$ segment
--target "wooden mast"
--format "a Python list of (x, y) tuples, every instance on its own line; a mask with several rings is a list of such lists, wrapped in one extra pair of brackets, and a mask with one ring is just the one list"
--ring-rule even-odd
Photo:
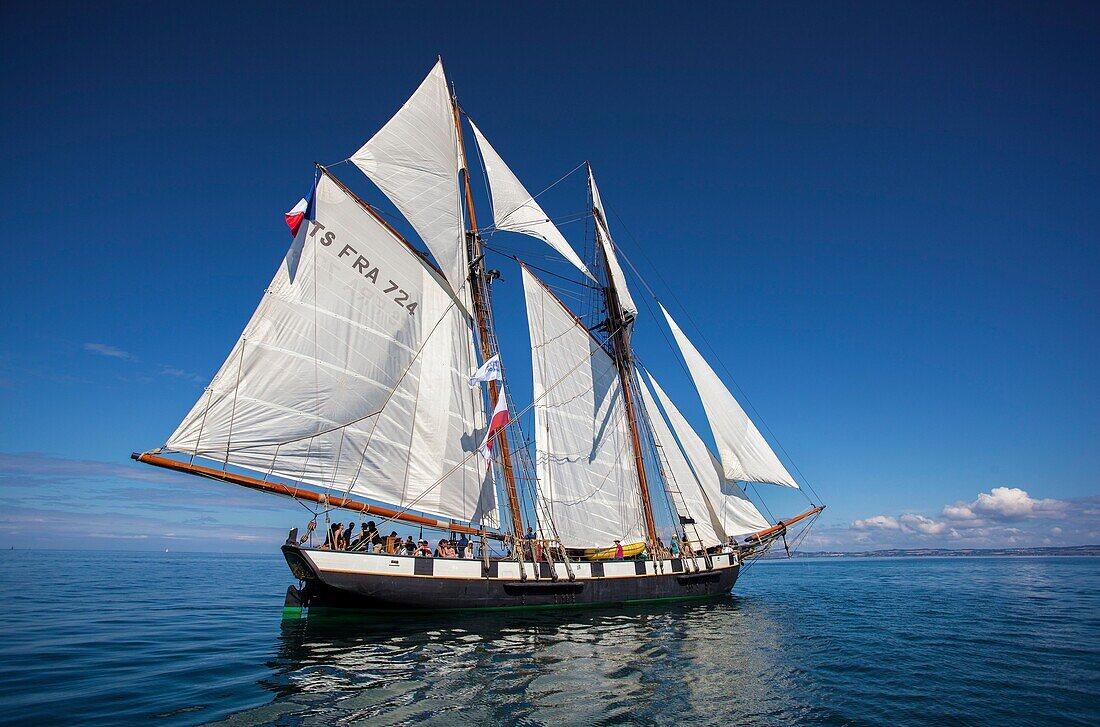
[[(607, 285), (602, 289), (608, 314), (607, 329), (612, 341), (614, 358), (622, 386), (627, 417), (630, 428), (634, 457), (639, 483), (639, 493), (651, 548), (658, 540), (653, 514), (635, 408), (632, 351), (630, 342), (631, 326), (622, 309), (618, 293), (614, 285), (608, 256), (597, 243), (602, 259)], [(593, 202), (593, 215), (597, 218), (596, 233), (598, 240), (602, 237), (600, 225), (607, 229), (606, 222)], [(593, 178), (589, 167), (589, 179)]]
[[(471, 268), (469, 276), (472, 305), (477, 322), (483, 360), (487, 361), (498, 353), (494, 338), (491, 334), (491, 306), (489, 289), (486, 281), (484, 261), (477, 224), (457, 100), (452, 92), (452, 107), (462, 163), (465, 202), (467, 210), (469, 228), (466, 232), (467, 247)], [(506, 427), (499, 430), (496, 436), (501, 456), (501, 464), (504, 476), (506, 494), (511, 515), (513, 535), (518, 539), (523, 537), (522, 515), (512, 465)], [(491, 412), (495, 408), (499, 396), (504, 395), (502, 388), (496, 380), (487, 381)]]

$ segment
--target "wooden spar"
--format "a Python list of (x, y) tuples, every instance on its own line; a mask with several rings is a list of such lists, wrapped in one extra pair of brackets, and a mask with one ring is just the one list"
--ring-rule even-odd
[[(471, 299), (478, 325), (483, 360), (487, 361), (498, 353), (490, 334), (490, 321), (491, 305), (488, 288), (485, 284), (483, 259), (478, 231), (457, 100), (452, 95), (452, 106), (462, 165), (465, 203), (467, 209), (469, 228), (467, 235), (469, 261), (477, 261), (470, 273)], [(501, 456), (501, 466), (504, 474), (506, 495), (511, 516), (513, 533), (517, 539), (523, 536), (522, 514), (515, 481), (506, 427), (499, 430), (496, 436)], [(498, 397), (504, 394), (496, 380), (487, 381), (490, 403), (490, 412), (494, 411)]]
[(479, 535), (490, 538), (502, 539), (501, 535), (471, 527), (436, 520), (380, 506), (370, 505), (345, 497), (333, 498), (312, 491), (277, 483), (268, 482), (218, 469), (209, 468), (147, 453), (132, 453), (131, 458), (139, 462), (224, 482), (263, 492), (281, 495), (338, 508), (352, 510), (400, 522), (448, 531)]
[[(613, 342), (614, 358), (621, 382), (625, 407), (630, 429), (635, 462), (639, 483), (639, 494), (647, 529), (649, 542), (654, 545), (657, 541), (657, 536), (637, 420), (633, 389), (633, 376), (632, 353), (630, 341), (630, 326), (622, 310), (618, 293), (614, 286), (608, 254), (601, 254), (608, 286), (602, 288), (608, 313), (608, 331)], [(606, 221), (602, 219), (598, 210), (593, 204), (593, 214), (606, 229)], [(596, 236), (601, 238), (600, 225), (596, 225)]]
[(747, 536), (745, 540), (758, 540), (771, 534), (776, 533), (795, 523), (800, 521), (812, 515), (819, 513), (825, 509), (824, 505), (815, 507), (786, 521), (780, 521), (775, 525)]

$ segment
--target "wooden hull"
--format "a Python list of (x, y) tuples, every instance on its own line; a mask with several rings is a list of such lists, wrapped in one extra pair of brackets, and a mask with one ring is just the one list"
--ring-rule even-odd
[(523, 579), (517, 561), (491, 561), (487, 569), (481, 560), (418, 558), (380, 554), (316, 550), (288, 544), (281, 548), (294, 575), (303, 582), (303, 587), (288, 590), (287, 608), (383, 610), (387, 611), (580, 607), (678, 599), (701, 599), (729, 594), (741, 567), (735, 554), (712, 555), (710, 569), (703, 558), (691, 560), (584, 562), (572, 564), (573, 580), (563, 564), (525, 563)]

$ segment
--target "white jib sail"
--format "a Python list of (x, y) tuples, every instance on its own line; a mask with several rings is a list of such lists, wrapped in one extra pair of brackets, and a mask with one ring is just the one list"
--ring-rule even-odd
[(617, 258), (614, 243), (607, 228), (607, 219), (600, 194), (590, 168), (589, 169), (589, 183), (594, 207), (597, 212), (596, 221), (597, 238), (608, 264), (612, 284), (617, 292), (622, 310), (631, 318), (635, 318), (638, 312), (638, 308), (631, 295), (622, 269)]
[(662, 310), (678, 344), (699, 394), (714, 435), (726, 479), (774, 484), (798, 488), (797, 484), (732, 394), (662, 305)]
[(759, 531), (771, 525), (747, 497), (738, 484), (724, 478), (721, 464), (653, 377), (649, 374), (648, 379), (665, 413), (686, 458), (695, 474), (715, 520), (714, 527), (717, 532), (727, 535), (740, 535)]
[(414, 93), (395, 115), (351, 157), (351, 161), (365, 173), (387, 196), (407, 219), (427, 246), (455, 291), (463, 288), (468, 276), (468, 268), (459, 185), (460, 158), (454, 112), (442, 62), (439, 61)]
[[(167, 442), (170, 449), (343, 493), (347, 491), (383, 502), (466, 522), (490, 521), (496, 498), (476, 448), (484, 434), (485, 420), (480, 391), (470, 389), (466, 378), (477, 367), (469, 314), (426, 263), (327, 176), (322, 176), (316, 188), (315, 221), (305, 221), (286, 262), (280, 267), (245, 330), (206, 391)], [(291, 259), (298, 257), (295, 275), (290, 277)]]
[(562, 542), (569, 547), (610, 547), (616, 538), (625, 543), (643, 542), (645, 532), (630, 432), (620, 379), (614, 362), (569, 311), (525, 267), (523, 279), (531, 341), (534, 382), (536, 461), (539, 497), (550, 504), (552, 518)]
[(529, 235), (542, 240), (564, 257), (588, 278), (596, 280), (537, 202), (508, 167), (472, 121), (471, 125), (482, 156), (489, 182), (496, 229)]
[(656, 440), (663, 455), (663, 467), (667, 490), (678, 515), (694, 520), (696, 524), (679, 526), (677, 530), (689, 534), (689, 540), (694, 540), (696, 535), (703, 541), (704, 546), (709, 547), (726, 542), (726, 536), (702, 486), (700, 479), (680, 444), (675, 437), (645, 383), (638, 376), (641, 398)]

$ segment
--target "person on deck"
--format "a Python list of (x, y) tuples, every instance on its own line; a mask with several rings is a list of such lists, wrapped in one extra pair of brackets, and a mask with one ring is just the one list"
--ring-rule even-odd
[(468, 559), (474, 559), (474, 549), (473, 542), (467, 540), (463, 552), (462, 557)]
[(414, 555), (417, 557), (426, 557), (430, 558), (433, 556), (427, 540), (420, 540), (418, 546), (415, 550)]
[(466, 551), (470, 541), (468, 539), (465, 533), (460, 535), (457, 544), (457, 557), (462, 558), (467, 558)]
[(527, 541), (524, 548), (526, 557), (534, 559), (534, 552), (533, 541), (537, 538), (532, 528), (530, 525), (522, 538)]
[(671, 538), (670, 547), (671, 558), (680, 558), (680, 550), (678, 536), (674, 534)]
[(368, 521), (361, 532), (359, 540), (362, 544), (362, 548), (368, 552), (373, 551), (378, 537), (377, 529), (374, 521)]
[(404, 550), (407, 555), (413, 555), (416, 549), (417, 545), (413, 539), (411, 535), (409, 535), (404, 543)]
[(328, 534), (324, 543), (321, 547), (321, 549), (325, 549), (334, 550), (339, 549), (339, 544), (341, 540), (343, 527), (342, 523), (331, 523)]
[(614, 560), (624, 560), (624, 550), (621, 544), (621, 540), (615, 539), (615, 551)]
[(731, 534), (728, 539), (728, 544), (729, 552), (733, 553), (737, 552), (739, 546), (736, 538)]
[(447, 543), (446, 539), (440, 539), (437, 544), (435, 552), (435, 558), (443, 558), (447, 557)]
[(356, 522), (350, 522), (344, 532), (342, 539), (342, 545), (341, 549), (346, 550), (351, 550), (354, 543), (355, 535), (354, 531), (356, 527)]
[(685, 557), (693, 557), (694, 553), (691, 545), (685, 532), (681, 542), (681, 548), (682, 552)]

